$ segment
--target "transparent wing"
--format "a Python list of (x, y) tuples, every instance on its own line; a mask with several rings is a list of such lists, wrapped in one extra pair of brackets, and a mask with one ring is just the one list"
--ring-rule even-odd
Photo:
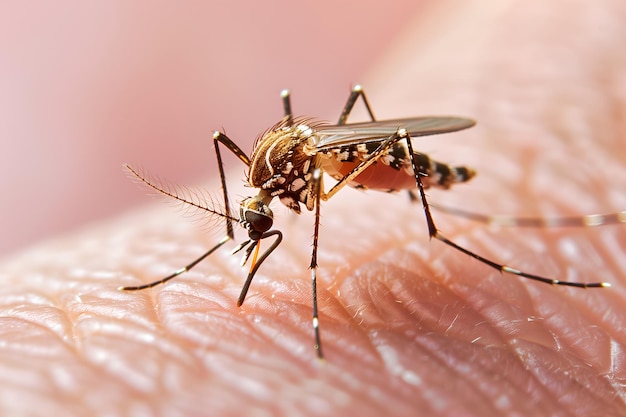
[(411, 137), (423, 136), (453, 132), (469, 128), (475, 125), (475, 121), (470, 119), (450, 116), (428, 116), (422, 117), (407, 118), (341, 125), (322, 125), (315, 129), (319, 139), (315, 149), (322, 150), (347, 145), (381, 140), (387, 138), (401, 128), (406, 129)]

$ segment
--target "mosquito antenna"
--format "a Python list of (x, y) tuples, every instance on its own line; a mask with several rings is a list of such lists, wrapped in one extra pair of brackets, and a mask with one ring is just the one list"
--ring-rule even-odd
[(205, 203), (204, 205), (198, 201), (196, 201), (190, 197), (182, 195), (179, 192), (173, 191), (158, 185), (147, 176), (140, 173), (128, 164), (123, 166), (134, 175), (138, 180), (157, 192), (172, 198), (180, 202), (198, 209), (221, 217), (236, 222), (239, 220), (228, 213), (223, 212), (210, 207)]

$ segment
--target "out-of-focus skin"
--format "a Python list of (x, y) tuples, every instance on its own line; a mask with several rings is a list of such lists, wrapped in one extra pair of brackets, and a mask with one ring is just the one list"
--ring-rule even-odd
[(43, 238), (123, 211), (143, 198), (119, 171), (123, 161), (160, 167), (160, 174), (186, 183), (206, 177), (216, 166), (210, 155), (211, 131), (224, 127), (247, 150), (257, 133), (282, 114), (279, 106), (268, 105), (268, 99), (287, 86), (299, 92), (298, 102), (308, 115), (333, 116), (336, 110), (328, 104), (339, 101), (351, 84), (358, 80), (402, 29), (396, 22), (422, 8), (415, 0), (394, 0), (393, 5), (373, 2), (366, 7), (358, 0), (302, 2), (279, 0), (268, 3), (195, 2), (182, 4), (159, 0), (84, 2), (70, 1), (33, 5), (20, 2), (0, 2), (0, 190), (4, 196), (0, 211), (0, 218), (6, 219), (0, 238), (0, 257)]
[[(265, 411), (274, 415), (515, 415), (616, 416), (626, 414), (624, 389), (626, 231), (624, 224), (599, 228), (536, 229), (492, 228), (435, 212), (435, 220), (446, 235), (480, 254), (523, 270), (562, 279), (611, 282), (612, 288), (582, 290), (550, 286), (500, 274), (436, 241), (429, 242), (420, 205), (410, 204), (406, 196), (346, 190), (322, 206), (319, 264), (320, 321), (327, 362), (317, 361), (312, 344), (309, 260), (313, 219), (309, 212), (297, 217), (275, 203), (276, 227), (285, 233), (284, 243), (262, 266), (241, 309), (234, 306), (246, 272), (238, 267), (239, 257), (222, 250), (190, 272), (161, 287), (142, 292), (119, 292), (115, 287), (150, 282), (180, 268), (217, 242), (222, 233), (220, 224), (192, 222), (160, 202), (25, 252), (1, 266), (0, 327), (1, 405), (8, 415), (39, 411), (51, 415), (249, 415)], [(465, 132), (415, 140), (416, 146), (440, 160), (475, 167), (479, 176), (449, 192), (429, 191), (430, 200), (490, 214), (571, 215), (625, 209), (626, 59), (624, 52), (626, 9), (621, 2), (572, 2), (565, 11), (554, 5), (512, 1), (483, 7), (437, 2), (402, 24), (406, 31), (361, 81), (379, 119), (437, 113), (476, 117), (478, 126)], [(234, 201), (252, 191), (241, 186), (241, 167), (229, 171)], [(218, 181), (214, 176), (205, 188), (217, 194)], [(277, 97), (268, 97), (268, 105), (281, 106)], [(158, 175), (159, 167), (143, 167)]]

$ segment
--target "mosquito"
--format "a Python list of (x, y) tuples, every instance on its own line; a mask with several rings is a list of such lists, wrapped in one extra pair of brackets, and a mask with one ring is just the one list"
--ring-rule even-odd
[[(475, 176), (475, 171), (468, 167), (446, 165), (414, 150), (411, 138), (455, 132), (475, 126), (475, 121), (464, 117), (442, 116), (417, 117), (377, 121), (362, 88), (358, 85), (353, 88), (336, 124), (322, 123), (309, 118), (293, 117), (289, 91), (284, 89), (281, 93), (285, 117), (260, 136), (255, 143), (250, 156), (222, 132), (216, 131), (213, 138), (223, 195), (223, 208), (219, 209), (160, 185), (126, 164), (134, 176), (158, 192), (222, 218), (225, 222), (226, 234), (217, 244), (191, 263), (160, 280), (142, 285), (121, 287), (122, 290), (133, 291), (154, 287), (190, 270), (234, 237), (233, 223), (237, 222), (248, 232), (248, 239), (238, 245), (232, 253), (243, 251), (242, 267), (251, 259), (248, 274), (237, 301), (237, 307), (243, 304), (253, 279), (260, 266), (279, 245), (284, 237), (281, 231), (273, 228), (273, 213), (269, 206), (275, 197), (293, 212), (301, 214), (301, 204), (309, 211), (314, 211), (313, 242), (310, 263), (312, 294), (312, 319), (315, 352), (320, 359), (324, 358), (320, 334), (317, 293), (317, 276), (321, 202), (331, 199), (345, 186), (389, 192), (407, 190), (414, 201), (420, 200), (430, 236), (492, 268), (501, 272), (549, 284), (586, 288), (610, 287), (606, 282), (585, 283), (565, 281), (525, 272), (483, 257), (445, 237), (436, 226), (425, 192), (430, 187), (448, 189), (453, 185), (466, 182)], [(258, 189), (258, 194), (244, 199), (240, 204), (238, 217), (231, 212), (220, 146), (224, 146), (238, 158), (247, 168), (246, 180), (251, 187)], [(586, 225), (626, 222), (626, 212), (611, 215), (563, 219), (562, 226), (579, 222)], [(351, 111), (360, 97), (371, 121), (360, 123), (347, 123)], [(443, 211), (487, 222), (494, 219), (461, 210), (443, 207)], [(324, 191), (323, 180), (324, 172), (337, 181), (328, 191)], [(520, 225), (541, 225), (539, 219), (527, 219)], [(265, 240), (272, 243), (260, 255), (260, 243)], [(508, 218), (503, 224), (511, 224), (513, 218)], [(549, 225), (561, 225), (557, 220)]]

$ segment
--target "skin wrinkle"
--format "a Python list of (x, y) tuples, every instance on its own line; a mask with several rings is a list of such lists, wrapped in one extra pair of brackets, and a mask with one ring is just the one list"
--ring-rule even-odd
[[(468, 359), (464, 359), (466, 356), (454, 356), (450, 358), (446, 358), (445, 352), (440, 344), (429, 343), (427, 342), (423, 345), (429, 348), (430, 353), (437, 358), (442, 367), (446, 367), (455, 375), (454, 379), (459, 379), (466, 382), (463, 384), (473, 388), (470, 396), (479, 396), (486, 399), (495, 395), (487, 387), (480, 385), (481, 376), (485, 373), (492, 371), (491, 367), (496, 364), (501, 364), (502, 360), (485, 362), (484, 360), (476, 364), (474, 354), (466, 354)], [(483, 352), (490, 352), (489, 357), (500, 356), (493, 350), (502, 351), (502, 349), (493, 347)], [(485, 401), (486, 404), (492, 404), (492, 413), (497, 408), (493, 402)], [(502, 394), (508, 390), (501, 389), (497, 392)], [(486, 379), (486, 383), (489, 384), (489, 379)], [(515, 390), (511, 387), (510, 392)]]
[[(570, 297), (564, 305), (568, 307), (565, 312), (555, 307), (554, 297), (548, 294), (543, 296), (546, 302), (540, 304), (537, 310), (537, 315), (542, 318), (543, 325), (551, 332), (558, 335), (559, 341), (559, 351), (575, 354), (599, 369), (608, 369), (610, 359), (608, 353), (610, 349), (610, 338), (607, 334), (611, 331), (608, 327), (602, 324), (601, 316), (595, 311), (589, 309), (585, 306), (580, 305), (575, 298)], [(586, 340), (582, 337), (590, 332), (585, 330), (593, 328), (593, 333), (597, 334), (592, 342), (581, 343)]]
[[(569, 408), (573, 415), (575, 411), (581, 412), (587, 415), (591, 412), (597, 412), (592, 404), (606, 403), (606, 412), (618, 412), (619, 408), (608, 402), (605, 394), (607, 381), (600, 375), (595, 375), (590, 366), (579, 361), (576, 357), (558, 352), (548, 351), (542, 346), (530, 345), (520, 339), (517, 344), (517, 350), (520, 357), (528, 367), (528, 371), (536, 377), (555, 397), (560, 399), (559, 403)], [(584, 395), (596, 400), (588, 402), (584, 407), (591, 408), (588, 410), (576, 409), (581, 406), (576, 402), (577, 395)], [(563, 379), (556, 377), (561, 375), (574, 380), (571, 384), (550, 383), (551, 381)]]
[[(589, 280), (598, 273), (615, 286), (609, 289), (583, 290), (554, 287), (500, 274), (435, 241), (429, 243), (419, 205), (411, 205), (406, 197), (344, 190), (323, 206), (319, 259), (320, 321), (327, 363), (316, 362), (312, 346), (309, 271), (312, 218), (308, 212), (297, 218), (277, 209), (277, 226), (286, 233), (284, 245), (262, 267), (241, 310), (234, 306), (247, 270), (236, 267), (240, 256), (229, 256), (230, 245), (167, 285), (134, 294), (115, 291), (116, 286), (149, 281), (184, 265), (223, 234), (207, 234), (160, 204), (36, 247), (2, 264), (0, 307), (3, 323), (0, 350), (1, 381), (5, 398), (19, 398), (10, 407), (45, 406), (49, 414), (122, 414), (131, 410), (147, 410), (147, 414), (248, 414), (252, 411), (294, 415), (378, 415), (392, 411), (397, 415), (624, 415), (623, 394), (624, 367), (614, 364), (624, 345), (624, 277), (614, 256), (603, 249), (604, 235), (624, 236), (624, 226), (559, 231), (492, 228), (434, 213), (443, 232), (477, 252), (527, 270)], [(557, 208), (583, 214), (587, 206), (606, 210), (623, 209), (621, 173), (623, 137), (594, 144), (595, 124), (604, 121), (590, 101), (572, 101), (587, 115), (592, 135), (553, 129), (537, 125), (560, 120), (558, 91), (583, 81), (564, 70), (563, 79), (538, 75), (515, 60), (520, 53), (539, 58), (509, 39), (508, 55), (500, 55), (512, 19), (529, 19), (524, 10), (539, 6), (549, 22), (553, 12), (566, 22), (583, 20), (596, 5), (582, 3), (562, 17), (553, 6), (517, 3), (517, 10), (502, 6), (501, 15), (482, 30), (486, 43), (474, 38), (461, 20), (476, 24), (460, 5), (458, 25), (430, 28), (409, 24), (405, 36), (415, 46), (444, 42), (435, 50), (418, 50), (400, 60), (391, 53), (381, 61), (395, 69), (375, 68), (363, 82), (375, 112), (381, 116), (448, 113), (475, 116), (479, 127), (455, 136), (419, 139), (420, 150), (442, 145), (436, 159), (475, 166), (479, 176), (465, 187), (445, 193), (428, 192), (434, 203), (441, 200), (487, 213), (512, 213), (505, 208), (516, 207), (529, 214)], [(582, 173), (590, 169), (608, 185), (596, 188), (575, 172), (566, 187), (537, 188), (543, 179), (530, 157), (539, 158), (542, 152), (515, 152), (516, 146), (544, 148), (560, 167), (582, 160)], [(498, 77), (490, 65), (463, 62), (463, 56), (438, 57), (436, 51), (451, 51), (445, 40), (460, 40), (467, 40), (466, 56), (489, 52), (498, 62)], [(556, 241), (570, 234), (582, 256), (564, 258)], [(591, 156), (571, 155), (567, 143), (581, 140), (595, 145), (575, 145), (575, 150), (614, 145)], [(586, 238), (597, 248), (597, 255), (584, 258)], [(538, 40), (560, 31), (555, 20), (546, 31)], [(534, 120), (537, 102), (541, 103), (538, 113), (557, 107), (547, 116)], [(517, 124), (533, 126), (531, 137), (516, 129)], [(242, 169), (237, 165), (228, 177), (236, 184)], [(623, 22), (618, 5), (609, 25)], [(592, 60), (576, 60), (581, 67), (594, 64)], [(207, 189), (220, 190), (214, 177)], [(438, 21), (429, 10), (425, 23)], [(65, 376), (55, 373), (50, 364), (65, 371)], [(232, 195), (249, 194), (235, 187)], [(420, 57), (418, 68), (409, 58)], [(565, 55), (564, 67), (574, 65)], [(478, 76), (483, 84), (466, 80)]]
[[(376, 291), (377, 294), (381, 293), (379, 292), (381, 291)], [(388, 314), (387, 317), (389, 316)], [(484, 392), (483, 394), (485, 394)]]

